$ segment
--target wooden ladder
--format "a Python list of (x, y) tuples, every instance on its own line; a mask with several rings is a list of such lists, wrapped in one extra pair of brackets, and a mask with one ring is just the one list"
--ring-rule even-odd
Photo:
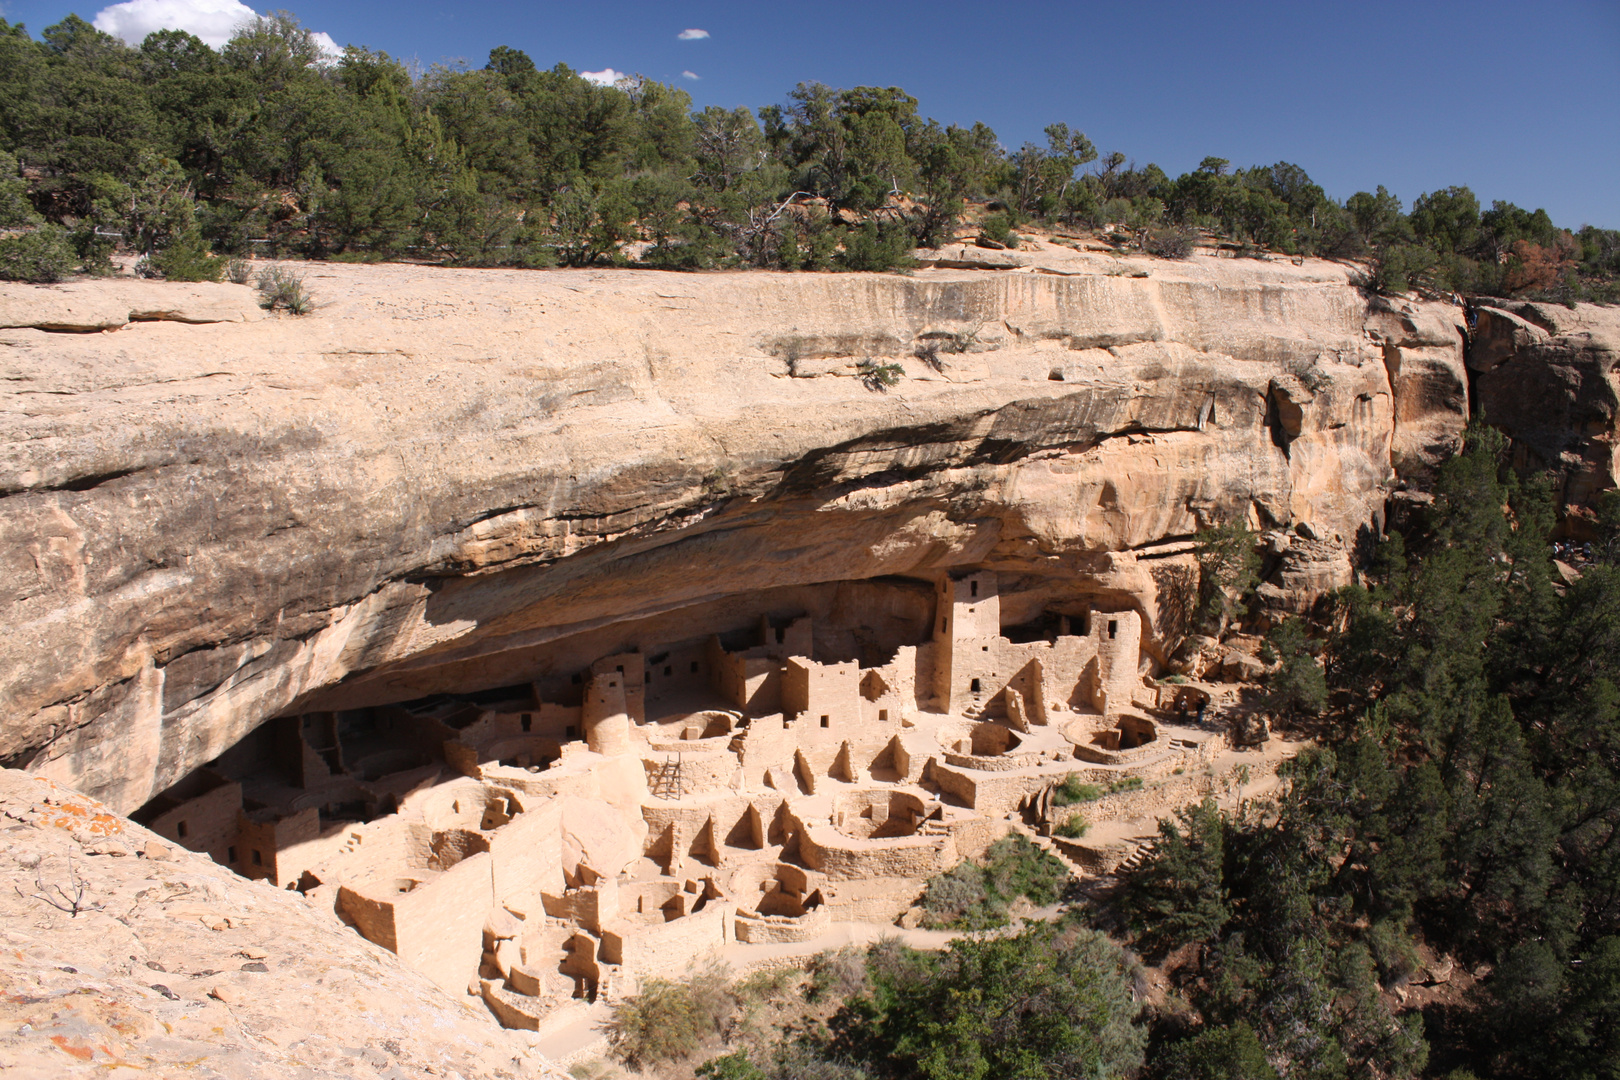
[(680, 754), (670, 759), (668, 755), (652, 785), (652, 794), (657, 797), (674, 800), (680, 799), (684, 792), (681, 770)]

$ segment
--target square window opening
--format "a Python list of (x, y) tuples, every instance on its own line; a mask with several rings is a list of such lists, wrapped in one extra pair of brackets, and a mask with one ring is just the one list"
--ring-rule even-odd
[(526, 733), (531, 732), (533, 718), (531, 713), (524, 713), (521, 717), (521, 730)]
[(262, 855), (260, 851), (254, 848), (251, 853), (251, 857), (252, 865), (257, 866), (262, 866), (263, 864)]
[(184, 821), (177, 822), (177, 835), (181, 838), (186, 838), (188, 835), (188, 824)]
[(820, 727), (825, 728), (830, 728), (830, 718), (827, 714), (820, 717)]

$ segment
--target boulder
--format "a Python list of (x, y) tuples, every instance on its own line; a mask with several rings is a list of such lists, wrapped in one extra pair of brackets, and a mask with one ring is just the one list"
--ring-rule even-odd
[(253, 288), (227, 283), (191, 283), (112, 279), (43, 286), (0, 284), (0, 328), (29, 328), (62, 333), (88, 333), (116, 329), (137, 321), (169, 321), (193, 324), (260, 321), (266, 317)]
[(1230, 650), (1223, 655), (1220, 662), (1220, 674), (1226, 682), (1256, 682), (1263, 678), (1267, 671), (1267, 666), (1256, 657), (1236, 650)]
[(641, 821), (628, 822), (625, 815), (604, 801), (563, 795), (559, 800), (561, 805), (563, 867), (571, 874), (576, 874), (583, 864), (605, 878), (612, 878), (642, 855), (646, 824)]
[(1229, 727), (1229, 738), (1233, 746), (1244, 747), (1261, 745), (1270, 740), (1271, 730), (1269, 718), (1262, 714), (1249, 713), (1234, 718)]
[(0, 328), (26, 328), (65, 333), (90, 333), (122, 327), (129, 322), (129, 308), (124, 300), (109, 290), (88, 290), (71, 286), (45, 286), (0, 284)]

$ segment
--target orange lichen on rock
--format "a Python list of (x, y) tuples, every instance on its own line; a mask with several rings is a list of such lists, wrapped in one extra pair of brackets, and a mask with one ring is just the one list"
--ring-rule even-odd
[(123, 823), (117, 816), (109, 813), (101, 803), (86, 799), (82, 801), (65, 800), (58, 803), (46, 798), (43, 803), (32, 808), (39, 816), (40, 822), (51, 827), (70, 831), (81, 829), (96, 837), (106, 837), (116, 835), (124, 830)]

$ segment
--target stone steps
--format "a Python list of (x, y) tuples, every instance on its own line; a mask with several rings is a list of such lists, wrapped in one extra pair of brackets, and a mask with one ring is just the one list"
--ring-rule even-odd
[(1021, 821), (1013, 821), (1011, 830), (1029, 839), (1034, 846), (1058, 859), (1069, 871), (1071, 878), (1078, 880), (1084, 877), (1086, 872), (1082, 866), (1061, 850), (1051, 837), (1040, 835)]

